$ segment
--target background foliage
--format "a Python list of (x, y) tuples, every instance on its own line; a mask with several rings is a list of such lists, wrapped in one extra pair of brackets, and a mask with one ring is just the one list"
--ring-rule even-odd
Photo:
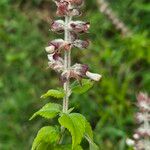
[[(95, 85), (93, 89), (89, 93), (78, 96), (73, 95), (70, 106), (75, 106), (75, 110), (84, 114), (91, 123), (95, 134), (95, 142), (104, 150), (127, 150), (125, 143), (126, 137), (131, 136), (135, 125), (133, 114), (136, 111), (135, 106), (135, 95), (140, 91), (145, 91), (150, 92), (150, 51), (149, 47), (150, 41), (148, 38), (149, 34), (148, 28), (150, 25), (148, 14), (150, 11), (150, 5), (147, 0), (141, 0), (137, 1), (133, 0), (109, 0), (112, 8), (131, 30), (133, 33), (131, 37), (122, 37), (107, 18), (99, 12), (95, 0), (86, 0), (86, 6), (84, 9), (84, 20), (88, 20), (92, 23), (90, 32), (87, 36), (92, 42), (90, 49), (81, 51), (79, 50), (73, 50), (74, 62), (81, 60), (81, 62), (90, 63), (91, 70), (101, 73), (103, 77), (102, 81)], [(44, 120), (38, 119), (29, 123), (28, 119), (35, 111), (47, 102), (40, 100), (40, 96), (50, 88), (56, 87), (60, 84), (54, 72), (46, 69), (47, 65), (47, 60), (44, 48), (49, 40), (57, 36), (50, 32), (48, 22), (55, 17), (55, 6), (51, 0), (0, 0), (0, 150), (30, 150), (32, 141), (38, 130), (42, 125), (46, 124)], [(84, 149), (87, 150), (87, 143), (83, 142)]]

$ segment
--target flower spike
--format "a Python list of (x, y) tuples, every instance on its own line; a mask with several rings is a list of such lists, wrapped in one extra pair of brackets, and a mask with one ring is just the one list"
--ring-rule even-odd
[(139, 108), (139, 112), (137, 113), (135, 117), (138, 124), (140, 125), (138, 129), (136, 130), (134, 135), (133, 136), (133, 140), (129, 139), (127, 139), (127, 143), (128, 145), (130, 144), (129, 141), (132, 141), (132, 145), (133, 145), (135, 150), (149, 150), (150, 146), (150, 97), (148, 97), (148, 95), (144, 93), (140, 92), (137, 97), (137, 107)]
[[(71, 60), (71, 54), (73, 48), (86, 49), (90, 44), (89, 40), (81, 40), (78, 35), (84, 33), (88, 33), (90, 26), (89, 22), (78, 21), (74, 21), (72, 17), (81, 15), (80, 9), (84, 3), (84, 0), (53, 0), (57, 6), (57, 10), (56, 14), (60, 17), (64, 17), (64, 20), (60, 19), (56, 20), (51, 23), (51, 31), (58, 33), (64, 33), (64, 38), (57, 39), (51, 40), (45, 48), (46, 53), (47, 51), (48, 63), (48, 68), (53, 69), (56, 73), (60, 75), (59, 79), (61, 79), (62, 83), (63, 89), (54, 89), (48, 90), (48, 92), (43, 95), (42, 94), (42, 98), (46, 98), (50, 96), (56, 98), (63, 98), (63, 106), (61, 111), (61, 104), (49, 103), (44, 106), (44, 107), (34, 114), (32, 118), (37, 115), (44, 117), (47, 119), (51, 119), (59, 115), (58, 121), (61, 126), (61, 132), (56, 128), (51, 126), (47, 126), (43, 128), (38, 132), (37, 136), (34, 141), (32, 146), (32, 150), (38, 149), (39, 145), (39, 141), (44, 147), (48, 145), (54, 149), (56, 145), (56, 147), (61, 149), (62, 144), (63, 140), (63, 135), (66, 128), (71, 132), (72, 140), (72, 147), (69, 146), (69, 149), (83, 149), (80, 145), (81, 141), (84, 136), (87, 127), (89, 131), (85, 134), (87, 134), (85, 137), (90, 144), (92, 144), (94, 149), (98, 149), (96, 145), (93, 141), (92, 134), (92, 130), (90, 126), (85, 117), (78, 113), (74, 113), (70, 112), (74, 109), (69, 109), (69, 103), (70, 97), (72, 93), (81, 93), (85, 92), (90, 89), (93, 85), (94, 81), (99, 81), (102, 76), (98, 74), (90, 72), (88, 65), (75, 63), (76, 64), (72, 65)], [(81, 134), (76, 134), (70, 129), (73, 125), (76, 133), (80, 127), (81, 129), (82, 127)], [(52, 132), (54, 132), (50, 140), (45, 141), (45, 137), (46, 137), (48, 133), (49, 138)], [(73, 120), (67, 124), (64, 122), (69, 119)], [(76, 82), (71, 85), (72, 80), (76, 80), (79, 82)], [(68, 144), (67, 147), (63, 145), (64, 148), (68, 148)], [(40, 141), (36, 140), (40, 137)], [(79, 136), (77, 141), (76, 136)], [(75, 86), (73, 89), (73, 84)], [(85, 80), (81, 80), (85, 78)]]

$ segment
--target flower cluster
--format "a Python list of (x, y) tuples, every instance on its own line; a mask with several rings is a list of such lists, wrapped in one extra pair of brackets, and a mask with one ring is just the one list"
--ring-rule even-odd
[(80, 9), (79, 11), (79, 7), (83, 4), (83, 0), (54, 0), (55, 4), (56, 2), (57, 8), (57, 13), (55, 13), (59, 16), (77, 16), (81, 14)]
[(78, 80), (81, 80), (83, 76), (84, 77), (87, 77), (95, 81), (99, 81), (101, 77), (101, 75), (94, 73), (92, 73), (88, 71), (89, 69), (88, 65), (82, 64), (76, 64), (72, 66), (68, 71), (64, 71), (62, 74), (62, 77), (63, 81), (66, 81), (70, 78), (74, 78)]
[(148, 95), (143, 93), (139, 93), (137, 97), (137, 107), (139, 108), (139, 112), (136, 115), (136, 120), (140, 126), (135, 132), (135, 135), (134, 133), (133, 138), (135, 140), (128, 140), (128, 142), (133, 144), (134, 145), (134, 149), (137, 150), (149, 150), (150, 146), (150, 97), (148, 97)]
[(89, 22), (77, 21), (72, 21), (66, 26), (64, 21), (62, 20), (58, 20), (54, 21), (51, 25), (51, 30), (54, 32), (58, 33), (62, 33), (65, 29), (66, 28), (68, 28), (69, 31), (72, 32), (70, 31), (77, 33), (81, 33), (79, 34), (87, 32), (90, 26), (90, 23)]
[[(72, 21), (71, 19), (66, 23), (65, 21), (61, 20), (57, 20), (52, 22), (51, 26), (51, 30), (54, 32), (58, 33), (69, 32), (70, 40), (65, 41), (64, 39), (57, 39), (50, 41), (48, 45), (45, 49), (48, 54), (48, 60), (49, 60), (48, 64), (50, 68), (61, 74), (61, 78), (63, 82), (65, 82), (69, 79), (73, 78), (79, 80), (80, 80), (84, 77), (87, 77), (95, 81), (99, 81), (101, 77), (101, 75), (89, 72), (89, 68), (87, 65), (77, 64), (70, 66), (66, 70), (65, 65), (65, 61), (61, 56), (62, 52), (66, 52), (70, 51), (73, 47), (81, 49), (86, 49), (89, 45), (89, 41), (87, 40), (81, 40), (78, 38), (78, 34), (87, 33), (89, 28), (90, 28), (90, 24), (89, 22), (77, 21)], [(57, 13), (55, 13), (59, 16), (67, 16), (71, 18), (74, 16), (79, 15), (81, 14), (79, 9), (82, 5), (83, 4), (83, 0), (53, 0), (56, 4), (57, 8)]]

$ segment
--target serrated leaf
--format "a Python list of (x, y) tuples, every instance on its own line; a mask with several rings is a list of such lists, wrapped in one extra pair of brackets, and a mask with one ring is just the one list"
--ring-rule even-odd
[(32, 147), (32, 150), (46, 150), (46, 149), (48, 150), (49, 145), (52, 144), (53, 144), (59, 140), (60, 136), (58, 129), (55, 127), (50, 126), (46, 126), (42, 128), (41, 128), (38, 133), (35, 139), (34, 140)]
[(65, 93), (61, 90), (56, 90), (52, 89), (50, 90), (49, 90), (44, 94), (40, 97), (43, 98), (44, 98), (44, 99), (48, 97), (53, 97), (59, 99), (64, 97), (65, 95)]
[(80, 114), (76, 113), (72, 113), (70, 114), (64, 114), (59, 118), (59, 122), (61, 125), (62, 126), (68, 129), (71, 134), (72, 138), (72, 149), (75, 149), (76, 146), (80, 144), (85, 132), (85, 128), (86, 120), (84, 116)]
[(49, 103), (47, 104), (40, 109), (40, 110), (33, 114), (33, 116), (29, 119), (31, 120), (38, 116), (38, 115), (47, 119), (49, 119), (53, 118), (58, 115), (59, 112), (60, 114), (61, 110), (61, 105), (54, 103)]
[(86, 121), (86, 126), (85, 133), (85, 137), (89, 143), (90, 150), (99, 150), (98, 146), (93, 142), (93, 132), (89, 122)]
[(86, 92), (93, 87), (94, 82), (88, 79), (83, 79), (82, 82), (82, 84), (78, 84), (80, 83), (76, 81), (71, 85), (72, 92), (76, 94), (82, 94)]

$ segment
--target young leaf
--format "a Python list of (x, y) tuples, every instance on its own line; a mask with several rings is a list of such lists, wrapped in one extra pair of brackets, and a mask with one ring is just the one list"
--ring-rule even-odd
[(73, 93), (78, 94), (82, 94), (86, 92), (93, 87), (94, 82), (88, 79), (83, 79), (82, 82), (81, 86), (76, 80), (71, 86), (72, 90)]
[(56, 90), (53, 89), (49, 90), (44, 94), (40, 97), (43, 98), (44, 98), (44, 99), (48, 97), (53, 97), (59, 99), (59, 98), (63, 98), (65, 94), (64, 93), (62, 90)]
[[(60, 145), (56, 147), (52, 150), (72, 150), (72, 146), (70, 145)], [(79, 145), (75, 147), (74, 150), (83, 150), (81, 146)]]
[(74, 107), (70, 108), (67, 112), (67, 113), (71, 113), (74, 109)]
[(53, 103), (49, 103), (47, 104), (40, 109), (40, 110), (33, 114), (33, 116), (29, 119), (31, 120), (37, 116), (38, 116), (38, 115), (43, 117), (47, 119), (50, 119), (56, 117), (54, 116), (58, 116), (56, 115), (61, 112), (61, 105)]
[(90, 149), (91, 150), (99, 150), (98, 146), (93, 142), (93, 132), (89, 122), (86, 121), (86, 126), (85, 133), (85, 137), (89, 143)]
[(35, 139), (34, 140), (32, 147), (32, 150), (48, 150), (49, 145), (52, 144), (53, 144), (59, 140), (60, 136), (58, 129), (55, 127), (50, 126), (46, 126), (42, 128), (41, 128), (38, 133)]
[(48, 150), (52, 148), (50, 144), (49, 143), (41, 142), (36, 148), (36, 150)]
[(82, 114), (74, 113), (70, 113), (72, 114), (64, 114), (59, 118), (59, 122), (61, 125), (62, 126), (68, 129), (71, 134), (72, 138), (72, 149), (76, 150), (75, 149), (75, 147), (80, 144), (85, 132), (85, 127), (86, 121), (84, 117), (85, 116), (80, 115)]

